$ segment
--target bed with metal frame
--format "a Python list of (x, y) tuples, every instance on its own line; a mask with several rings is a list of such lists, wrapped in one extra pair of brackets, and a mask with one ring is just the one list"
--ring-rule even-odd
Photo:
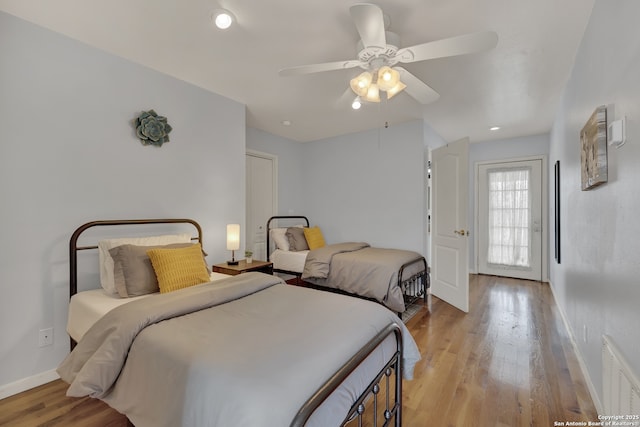
[[(364, 413), (372, 413), (369, 418), (373, 417), (372, 425), (379, 426), (394, 425), (398, 427), (402, 425), (402, 381), (403, 363), (403, 335), (404, 325), (400, 326), (396, 322), (390, 324), (374, 336), (348, 360), (312, 395), (307, 399), (291, 422), (290, 426), (304, 426), (316, 410), (342, 385), (345, 380), (356, 372), (357, 368), (370, 358), (374, 352), (381, 350), (383, 342), (388, 345), (390, 339), (394, 341), (395, 351), (386, 360), (384, 366), (371, 378), (367, 380), (368, 384), (362, 393), (351, 403), (349, 412), (344, 415), (344, 420), (341, 425), (362, 425)], [(165, 219), (104, 220), (89, 222), (77, 228), (72, 234), (69, 245), (70, 255), (70, 283), (69, 288), (70, 298), (78, 293), (78, 252), (98, 249), (97, 244), (79, 245), (78, 241), (84, 232), (95, 227), (158, 224), (191, 224), (196, 230), (196, 236), (191, 239), (202, 244), (202, 229), (196, 221), (189, 219)], [(77, 345), (71, 338), (71, 351)], [(314, 334), (310, 329), (307, 334)]]
[[(426, 259), (417, 252), (415, 258), (399, 266), (397, 276), (397, 286), (402, 290), (402, 294), (405, 302), (405, 306), (415, 303), (422, 298), (426, 305), (430, 283), (430, 278)], [(291, 226), (295, 225), (299, 226), (310, 227), (310, 222), (306, 216), (272, 216), (267, 222), (267, 242), (266, 246), (267, 250), (267, 261), (274, 261), (273, 272), (295, 276), (294, 284), (299, 284), (317, 289), (329, 291), (367, 299), (372, 299), (367, 297), (343, 290), (319, 285), (303, 281), (301, 278), (302, 270), (300, 269), (294, 270), (280, 267), (277, 263), (277, 260), (271, 259), (272, 254), (271, 247), (271, 230), (275, 228), (274, 224), (279, 225), (278, 221), (283, 220)], [(406, 274), (405, 271), (412, 271), (412, 274)], [(417, 272), (415, 266), (420, 266)]]

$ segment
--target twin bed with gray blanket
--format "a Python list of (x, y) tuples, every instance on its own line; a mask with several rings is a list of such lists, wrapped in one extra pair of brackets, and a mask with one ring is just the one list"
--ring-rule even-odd
[[(135, 426), (338, 426), (357, 416), (360, 404), (369, 404), (367, 397), (380, 398), (373, 390), (386, 383), (390, 402), (387, 408), (397, 427), (401, 425), (402, 374), (409, 380), (420, 355), (413, 339), (394, 313), (380, 305), (364, 300), (288, 285), (279, 278), (261, 273), (247, 273), (162, 294), (158, 293), (115, 307), (92, 325), (57, 370), (61, 378), (70, 383), (68, 395), (98, 397), (128, 417)], [(75, 232), (71, 244), (71, 254), (93, 246), (77, 248)], [(128, 222), (98, 221), (90, 224), (99, 225)], [(76, 268), (77, 257), (72, 255), (72, 268)]]
[[(334, 244), (303, 252), (293, 252), (274, 241), (276, 248), (272, 253), (271, 238), (267, 240), (267, 250), (269, 259), (273, 261), (275, 272), (298, 276), (308, 286), (335, 291), (376, 301), (398, 313), (403, 313), (408, 305), (421, 298), (427, 299), (427, 290), (430, 284), (429, 275), (425, 258), (417, 252), (397, 249), (375, 248), (364, 242), (350, 242)], [(267, 221), (267, 230), (271, 237), (272, 231), (282, 227), (283, 221), (308, 228), (309, 220), (303, 216), (274, 216)], [(294, 261), (304, 258), (302, 263)], [(289, 258), (295, 262), (288, 262)]]

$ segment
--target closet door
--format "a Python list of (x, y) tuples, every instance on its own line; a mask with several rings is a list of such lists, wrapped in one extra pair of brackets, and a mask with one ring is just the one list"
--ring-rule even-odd
[(266, 260), (266, 223), (270, 217), (277, 213), (277, 157), (270, 154), (248, 151), (246, 155), (246, 228), (246, 236), (245, 249), (253, 251), (253, 258), (257, 260)]

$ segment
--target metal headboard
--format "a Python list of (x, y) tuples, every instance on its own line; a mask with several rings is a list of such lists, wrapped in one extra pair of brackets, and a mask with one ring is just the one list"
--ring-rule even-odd
[(195, 220), (182, 218), (172, 218), (168, 219), (142, 219), (120, 220), (101, 220), (89, 222), (81, 226), (75, 230), (71, 237), (69, 246), (70, 270), (70, 297), (77, 293), (77, 253), (82, 250), (97, 249), (98, 245), (86, 246), (77, 246), (78, 239), (83, 232), (90, 228), (100, 226), (153, 224), (187, 223), (194, 226), (198, 234), (198, 238), (192, 238), (192, 240), (197, 240), (202, 246), (202, 231), (201, 227)]
[(309, 226), (309, 219), (305, 216), (272, 216), (267, 222), (267, 231), (266, 229), (267, 234), (266, 239), (267, 243), (266, 246), (267, 252), (266, 256), (268, 261), (270, 261), (270, 235), (271, 223), (273, 220), (284, 219), (300, 219), (305, 221), (308, 228)]

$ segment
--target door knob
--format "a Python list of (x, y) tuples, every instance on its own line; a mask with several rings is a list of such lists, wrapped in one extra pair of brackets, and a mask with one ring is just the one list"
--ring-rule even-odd
[(469, 235), (469, 232), (464, 230), (465, 229), (460, 229), (462, 230), (454, 230), (454, 233), (457, 234), (461, 235), (462, 236)]

